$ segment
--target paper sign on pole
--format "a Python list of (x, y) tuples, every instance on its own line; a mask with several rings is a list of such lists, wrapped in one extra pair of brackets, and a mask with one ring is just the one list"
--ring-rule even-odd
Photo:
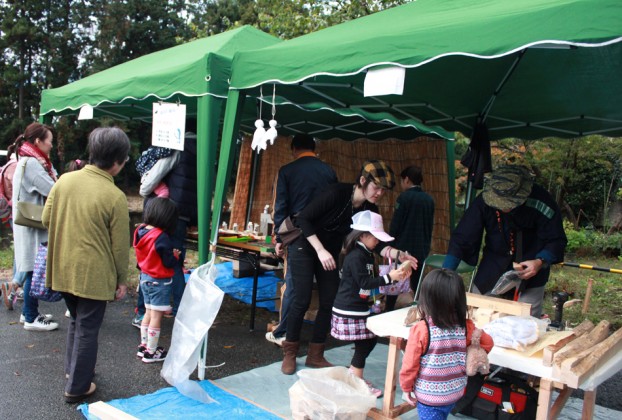
[(93, 107), (90, 105), (86, 104), (81, 107), (79, 113), (78, 120), (84, 120), (93, 119)]
[(383, 67), (385, 68), (370, 69), (367, 71), (364, 82), (364, 97), (375, 96), (379, 96), (393, 94), (402, 95), (404, 89), (405, 69), (401, 67)]
[(164, 103), (153, 103), (152, 134), (152, 145), (162, 147), (184, 151), (184, 140), (186, 113), (186, 104)]

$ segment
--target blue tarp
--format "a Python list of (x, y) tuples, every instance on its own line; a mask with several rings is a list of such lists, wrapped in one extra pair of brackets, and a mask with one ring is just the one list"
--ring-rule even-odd
[[(252, 297), (253, 277), (249, 277), (237, 278), (233, 277), (232, 265), (231, 261), (219, 264), (216, 264), (217, 274), (215, 284), (225, 293), (236, 299), (244, 302), (250, 305)], [(257, 299), (270, 299), (277, 296), (277, 282), (282, 281), (272, 271), (258, 275)], [(273, 299), (265, 302), (257, 302), (257, 306), (276, 312), (275, 303)]]
[[(279, 417), (224, 390), (209, 381), (199, 381), (200, 386), (217, 402), (209, 404), (202, 403), (184, 396), (173, 387), (168, 387), (147, 395), (140, 395), (126, 399), (109, 400), (108, 404), (140, 419), (243, 419), (279, 419)], [(88, 403), (84, 403), (77, 408), (88, 420), (98, 420), (95, 416), (89, 414)]]

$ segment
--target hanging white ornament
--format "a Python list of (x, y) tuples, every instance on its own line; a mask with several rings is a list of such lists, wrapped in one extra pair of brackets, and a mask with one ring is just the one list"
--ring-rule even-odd
[(266, 133), (263, 120), (259, 119), (255, 121), (255, 125), (256, 129), (254, 133), (253, 138), (251, 145), (252, 150), (256, 150), (262, 142), (264, 143), (266, 142), (262, 139), (265, 137)]
[(270, 142), (270, 145), (273, 145), (278, 135), (276, 128), (277, 122), (275, 119), (276, 108), (275, 105), (275, 85), (273, 85), (272, 109), (272, 118), (269, 123), (270, 128), (266, 132), (265, 138), (266, 142)]

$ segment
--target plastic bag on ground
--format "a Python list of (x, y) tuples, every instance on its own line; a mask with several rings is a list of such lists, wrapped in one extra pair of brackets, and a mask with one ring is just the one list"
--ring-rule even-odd
[(171, 385), (176, 387), (181, 394), (201, 402), (210, 403), (214, 401), (198, 383), (190, 380), (189, 376), (197, 367), (203, 342), (220, 308), (224, 294), (214, 283), (216, 272), (212, 262), (208, 262), (192, 272), (185, 289), (175, 320), (172, 334), (171, 345), (160, 375)]
[(294, 419), (334, 420), (362, 420), (366, 419), (368, 411), (376, 405), (376, 397), (372, 395), (364, 381), (350, 374), (346, 367), (337, 366), (318, 369), (305, 369), (298, 372), (299, 379), (289, 390), (291, 412)]

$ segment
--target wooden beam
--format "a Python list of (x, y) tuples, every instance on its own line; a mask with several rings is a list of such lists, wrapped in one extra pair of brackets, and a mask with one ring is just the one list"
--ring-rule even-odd
[(531, 311), (531, 304), (519, 302), (477, 294), (470, 293), (466, 293), (467, 301), (467, 305), (479, 308), (491, 309), (493, 311), (510, 315), (525, 316), (529, 316)]
[(617, 331), (600, 343), (586, 350), (587, 354), (576, 363), (570, 364), (568, 370), (564, 369), (566, 362), (562, 365), (562, 374), (561, 378), (571, 387), (576, 388), (590, 375), (599, 368), (606, 363), (615, 355), (622, 350), (622, 329), (618, 329)]
[(563, 386), (563, 387), (559, 393), (552, 406), (549, 413), (549, 420), (556, 420), (565, 405), (571, 394), (573, 390), (567, 386)]
[(546, 346), (543, 350), (543, 365), (548, 367), (552, 366), (554, 357), (556, 353), (569, 343), (575, 339), (589, 332), (594, 328), (594, 324), (590, 321), (586, 319), (580, 324), (572, 330), (572, 335), (562, 339), (556, 343)]
[(572, 361), (567, 363), (574, 364), (574, 360), (579, 360), (585, 357), (588, 354), (583, 350), (591, 350), (599, 343), (608, 337), (610, 332), (610, 324), (607, 320), (603, 320), (591, 331), (583, 336), (580, 340), (574, 340), (557, 353), (554, 358), (553, 371), (554, 378), (563, 378), (563, 364), (568, 359), (572, 359)]
[(126, 413), (121, 410), (106, 403), (102, 401), (98, 401), (98, 402), (90, 404), (88, 407), (89, 413), (101, 420), (138, 420), (138, 418)]

